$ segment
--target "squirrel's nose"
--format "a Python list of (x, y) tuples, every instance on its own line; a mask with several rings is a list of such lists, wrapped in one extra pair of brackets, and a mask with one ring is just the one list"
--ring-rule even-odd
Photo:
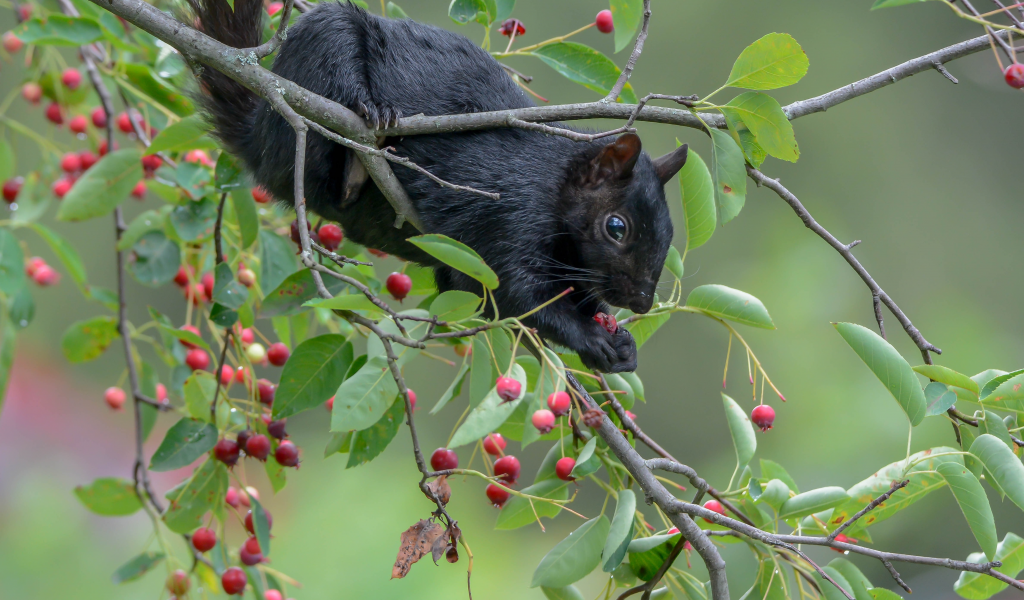
[(628, 303), (631, 311), (638, 314), (645, 314), (653, 307), (653, 295), (642, 291)]

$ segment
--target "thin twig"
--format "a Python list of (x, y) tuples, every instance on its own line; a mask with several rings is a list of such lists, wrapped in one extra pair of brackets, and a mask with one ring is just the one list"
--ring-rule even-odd
[(665, 559), (659, 569), (650, 580), (627, 590), (618, 596), (617, 600), (623, 600), (637, 593), (644, 592), (640, 600), (649, 600), (652, 591), (657, 585), (682, 551), (687, 541), (686, 536), (681, 536)]
[(633, 50), (626, 64), (616, 82), (606, 97), (601, 101), (607, 103), (615, 103), (628, 81), (642, 52), (645, 41), (647, 37), (651, 14), (650, 0), (643, 0), (643, 20), (640, 32), (636, 39)]
[(270, 40), (252, 50), (256, 57), (261, 59), (271, 54), (276, 51), (287, 37), (287, 32), (290, 15), (293, 4), (293, 0), (285, 0), (280, 15), (281, 15), (278, 28)]
[(586, 134), (563, 128), (525, 121), (510, 115), (507, 118), (509, 126), (567, 138), (575, 141), (584, 142), (588, 142), (603, 138), (628, 132), (635, 132), (636, 130), (628, 124), (624, 126), (611, 130), (594, 134)]
[(909, 484), (909, 479), (898, 482), (892, 482), (890, 490), (885, 492), (873, 500), (866, 506), (844, 522), (830, 534), (825, 538), (830, 542), (835, 540), (841, 533), (866, 514), (886, 501), (896, 492)]

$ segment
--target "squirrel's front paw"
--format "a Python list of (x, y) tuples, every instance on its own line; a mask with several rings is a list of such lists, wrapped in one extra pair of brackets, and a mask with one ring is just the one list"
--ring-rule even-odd
[(587, 347), (579, 350), (578, 354), (586, 367), (606, 373), (631, 372), (637, 368), (637, 351), (634, 337), (624, 328), (620, 328), (613, 334), (609, 333), (601, 327), (595, 336), (591, 338)]
[(378, 129), (389, 126), (396, 125), (401, 117), (401, 112), (396, 108), (388, 106), (361, 103), (360, 108), (363, 116), (366, 121), (375, 128)]

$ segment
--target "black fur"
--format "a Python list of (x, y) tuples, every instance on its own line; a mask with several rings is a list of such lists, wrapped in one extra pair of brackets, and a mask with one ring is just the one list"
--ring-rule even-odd
[[(523, 314), (573, 285), (576, 292), (542, 310), (527, 321), (547, 339), (576, 351), (586, 365), (609, 373), (636, 369), (636, 344), (625, 328), (612, 335), (592, 319), (597, 312), (610, 312), (609, 303), (643, 313), (651, 309), (655, 289), (673, 232), (662, 185), (685, 160), (685, 149), (657, 165), (640, 148), (639, 139), (632, 135), (586, 143), (519, 129), (496, 129), (463, 133), (388, 138), (387, 145), (444, 180), (501, 194), (498, 201), (441, 187), (424, 176), (397, 165), (393, 171), (412, 199), (428, 232), (445, 234), (474, 248), (501, 279), (495, 294), (502, 317)], [(491, 56), (460, 35), (409, 20), (384, 19), (346, 3), (326, 2), (304, 16), (291, 28), (274, 64), (273, 72), (363, 115), (373, 125), (420, 113), (433, 115), (488, 111), (529, 106), (533, 104)], [(350, 151), (310, 132), (307, 149), (305, 191), (310, 209), (342, 224), (347, 236), (355, 241), (435, 268), (438, 288), (481, 292), (478, 282), (443, 266), (404, 240), (419, 233), (409, 225), (394, 229), (394, 213), (378, 189), (369, 181), (356, 199), (341, 203), (350, 161), (357, 160)], [(208, 69), (204, 72), (205, 108), (227, 148), (244, 160), (257, 182), (267, 187), (277, 199), (292, 203), (294, 133), (268, 104), (222, 74)], [(236, 48), (258, 45), (263, 4), (257, 0), (235, 0), (233, 13), (224, 0), (192, 0), (204, 32)], [(626, 236), (618, 243), (606, 231), (606, 219), (615, 214), (627, 224)]]

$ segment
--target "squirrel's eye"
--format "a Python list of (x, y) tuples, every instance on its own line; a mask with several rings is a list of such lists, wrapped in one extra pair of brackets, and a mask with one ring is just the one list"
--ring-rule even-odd
[(626, 234), (626, 224), (620, 217), (612, 216), (606, 220), (606, 230), (610, 237), (617, 242), (622, 241)]

